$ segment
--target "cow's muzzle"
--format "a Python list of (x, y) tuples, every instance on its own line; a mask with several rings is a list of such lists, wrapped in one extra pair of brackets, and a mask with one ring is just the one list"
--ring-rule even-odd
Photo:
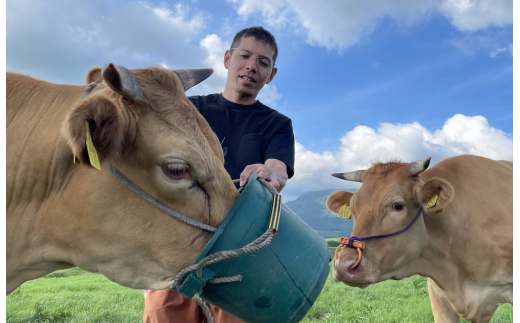
[(408, 226), (401, 230), (393, 233), (372, 236), (364, 237), (360, 238), (355, 236), (350, 236), (346, 238), (342, 237), (338, 239), (339, 245), (336, 250), (335, 254), (334, 263), (338, 258), (338, 251), (344, 247), (357, 248), (358, 252), (358, 260), (347, 269), (353, 269), (357, 267), (361, 261), (362, 255), (361, 249), (365, 249), (365, 245), (363, 241), (371, 239), (388, 237), (398, 235), (407, 231), (416, 221), (419, 217), (422, 212), (422, 207), (420, 207), (418, 212), (415, 218), (411, 222)]
[(355, 263), (348, 267), (348, 269), (353, 269), (357, 267), (361, 261), (362, 257), (362, 254), (361, 249), (365, 249), (365, 244), (357, 239), (359, 239), (360, 238), (354, 236), (352, 237), (345, 238), (343, 237), (339, 238), (338, 243), (339, 241), (339, 245), (335, 251), (334, 264), (335, 265), (338, 258), (338, 253), (343, 247), (356, 248), (357, 248), (358, 254), (358, 258)]

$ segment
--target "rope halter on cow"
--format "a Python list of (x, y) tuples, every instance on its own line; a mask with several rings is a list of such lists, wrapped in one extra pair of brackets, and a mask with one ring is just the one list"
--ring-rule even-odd
[(409, 225), (403, 229), (399, 231), (392, 233), (387, 234), (370, 236), (361, 238), (354, 236), (350, 236), (346, 238), (342, 237), (338, 239), (339, 245), (335, 252), (334, 263), (338, 258), (338, 253), (342, 247), (357, 248), (358, 254), (358, 259), (354, 264), (349, 267), (349, 269), (353, 269), (357, 267), (361, 261), (362, 257), (361, 249), (365, 249), (365, 245), (364, 241), (371, 239), (388, 237), (398, 235), (407, 231), (416, 221), (419, 217), (422, 212), (422, 207), (420, 207), (418, 213)]

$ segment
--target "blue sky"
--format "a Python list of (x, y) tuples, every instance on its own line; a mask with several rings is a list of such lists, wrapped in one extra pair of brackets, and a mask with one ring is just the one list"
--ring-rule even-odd
[(305, 191), (356, 186), (330, 177), (330, 173), (369, 167), (373, 160), (385, 161), (397, 157), (409, 162), (431, 156), (433, 164), (446, 157), (467, 153), (498, 159), (513, 159), (513, 0), (399, 0), (331, 1), (290, 0), (174, 1), (94, 1), (74, 2), (66, 0), (40, 1), (9, 0), (6, 5), (6, 70), (21, 72), (56, 83), (82, 84), (88, 69), (111, 62), (131, 68), (160, 65), (169, 68), (214, 68), (216, 74), (187, 94), (207, 94), (223, 91), (226, 72), (221, 63), (235, 33), (244, 27), (262, 25), (274, 34), (279, 46), (278, 73), (272, 83), (263, 89), (259, 99), (292, 119), (297, 142), (295, 177), (289, 181), (283, 193), (286, 200), (294, 199)]

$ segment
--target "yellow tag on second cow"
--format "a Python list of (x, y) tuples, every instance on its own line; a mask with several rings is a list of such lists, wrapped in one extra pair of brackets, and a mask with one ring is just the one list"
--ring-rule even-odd
[(91, 165), (95, 168), (99, 170), (101, 170), (101, 166), (99, 160), (95, 147), (92, 141), (91, 133), (89, 127), (88, 122), (86, 122), (86, 144), (90, 161)]
[(430, 208), (434, 206), (435, 206), (438, 198), (438, 196), (436, 193), (429, 201), (426, 206), (428, 207), (426, 208)]
[(347, 204), (346, 204), (341, 207), (339, 212), (338, 215), (341, 219), (342, 218), (350, 219), (352, 215), (352, 212), (349, 205)]

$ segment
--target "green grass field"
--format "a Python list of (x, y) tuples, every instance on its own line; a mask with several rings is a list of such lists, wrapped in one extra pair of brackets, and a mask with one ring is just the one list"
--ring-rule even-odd
[[(47, 322), (141, 322), (144, 304), (142, 291), (122, 287), (108, 280), (102, 275), (89, 273), (77, 268), (55, 272), (43, 278), (27, 282), (6, 298), (6, 321), (12, 323)], [(411, 277), (400, 281), (388, 281), (373, 285), (363, 290), (349, 287), (336, 281), (330, 273), (322, 292), (313, 307), (302, 322), (308, 323), (321, 322), (434, 322), (427, 292), (426, 279), (418, 276)], [(507, 304), (499, 307), (491, 322), (513, 322), (513, 310), (511, 305)]]

